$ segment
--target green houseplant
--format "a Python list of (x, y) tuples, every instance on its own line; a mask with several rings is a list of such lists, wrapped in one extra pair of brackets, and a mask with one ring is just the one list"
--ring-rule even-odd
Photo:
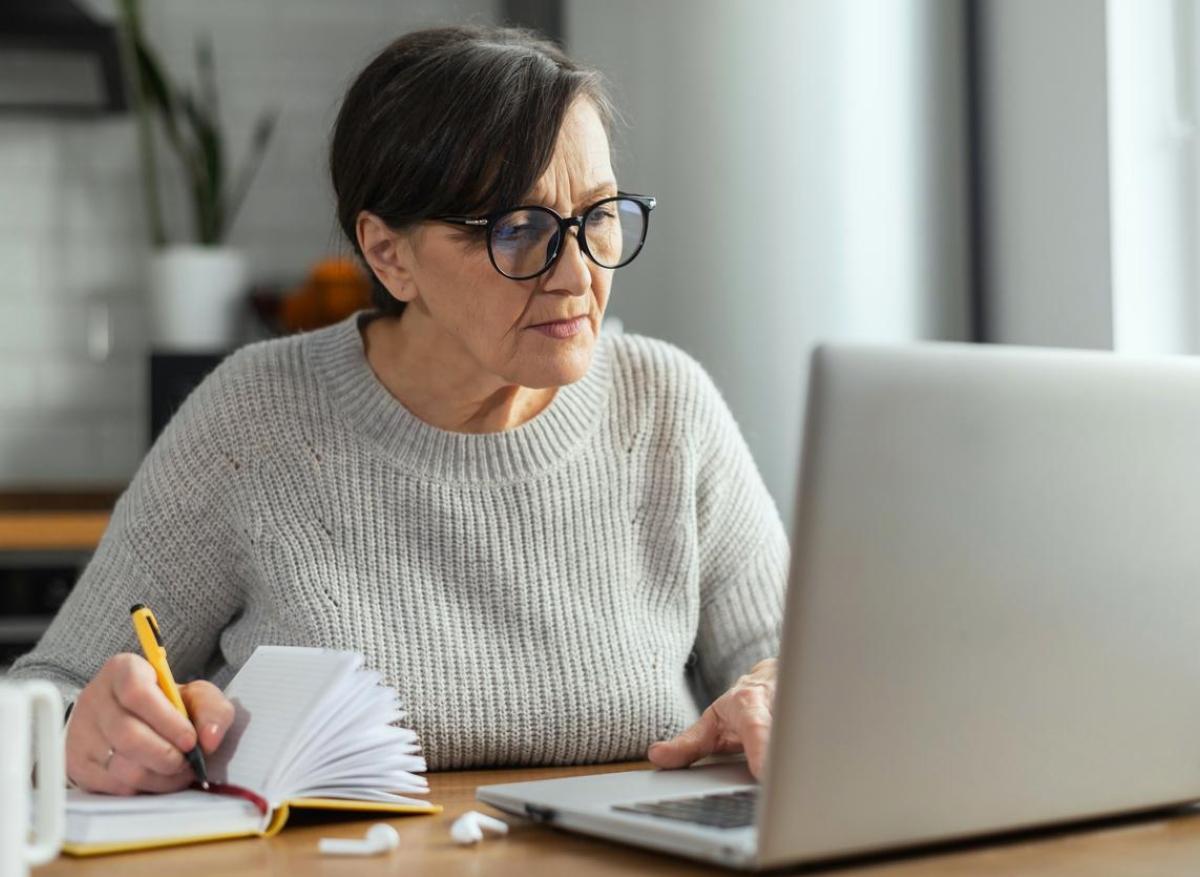
[[(227, 244), (228, 235), (272, 138), (280, 114), (275, 109), (264, 110), (255, 121), (245, 158), (234, 173), (227, 158), (228, 136), (220, 118), (212, 44), (208, 37), (197, 38), (195, 53), (197, 84), (193, 90), (176, 83), (142, 31), (140, 0), (119, 0), (120, 21), (136, 116), (142, 185), (150, 242), (155, 251), (151, 258), (149, 298), (152, 346), (162, 349), (225, 350), (234, 342), (237, 320), (244, 305), (247, 275), (245, 254)], [(182, 170), (191, 214), (191, 241), (171, 242), (163, 218), (154, 122)]]

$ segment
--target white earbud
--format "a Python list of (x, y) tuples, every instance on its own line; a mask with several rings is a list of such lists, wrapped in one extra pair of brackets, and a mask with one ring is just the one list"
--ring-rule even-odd
[(456, 819), (451, 828), (451, 836), (455, 843), (461, 845), (470, 845), (482, 841), (485, 830), (489, 832), (502, 835), (507, 834), (508, 825), (503, 821), (476, 811), (469, 811)]
[(361, 856), (377, 855), (397, 848), (399, 844), (399, 835), (393, 827), (384, 823), (376, 823), (370, 827), (363, 839), (346, 838), (320, 838), (318, 847), (320, 853), (330, 855)]

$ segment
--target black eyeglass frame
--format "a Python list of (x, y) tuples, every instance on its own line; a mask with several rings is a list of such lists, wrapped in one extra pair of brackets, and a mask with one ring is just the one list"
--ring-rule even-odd
[[(588, 248), (585, 233), (576, 232), (575, 236), (582, 252), (598, 266), (612, 270), (628, 265), (640, 252), (644, 245), (648, 231), (650, 212), (656, 207), (657, 199), (653, 196), (619, 192), (614, 196), (606, 197), (586, 208), (578, 217), (563, 217), (551, 208), (540, 205), (524, 205), (502, 209), (482, 216), (438, 215), (429, 218), (438, 221), (487, 229), (487, 246), (489, 258), (494, 268), (504, 277), (515, 280), (526, 280), (534, 278), (550, 270), (558, 260), (563, 251), (563, 243), (569, 228), (575, 227), (582, 231), (585, 227), (584, 222), (590, 213), (603, 205), (620, 200), (630, 200), (640, 205), (643, 216), (643, 225), (640, 239), (632, 254), (618, 265), (611, 268), (602, 264)], [(520, 276), (510, 275), (500, 268), (493, 253), (492, 232), (498, 219), (510, 213), (522, 210), (537, 210), (550, 214), (558, 221), (558, 243), (553, 253), (542, 268), (531, 274)]]

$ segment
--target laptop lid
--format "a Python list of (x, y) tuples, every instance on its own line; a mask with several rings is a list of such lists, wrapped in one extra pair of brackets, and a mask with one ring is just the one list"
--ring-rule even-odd
[(1136, 810), (1200, 797), (1200, 363), (1184, 358), (1125, 358), (1111, 354), (928, 343), (903, 347), (823, 346), (813, 354), (775, 724), (759, 822), (760, 864), (766, 866)]

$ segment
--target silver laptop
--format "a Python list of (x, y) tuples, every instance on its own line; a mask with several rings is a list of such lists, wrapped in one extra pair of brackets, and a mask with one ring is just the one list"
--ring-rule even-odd
[(1179, 358), (1126, 358), (1109, 354), (946, 344), (895, 347), (825, 345), (813, 357), (780, 669), (766, 777), (756, 785), (742, 762), (672, 771), (640, 771), (481, 787), (477, 797), (495, 807), (569, 829), (739, 868), (767, 868), (1155, 808), (1200, 799), (1200, 362)]

